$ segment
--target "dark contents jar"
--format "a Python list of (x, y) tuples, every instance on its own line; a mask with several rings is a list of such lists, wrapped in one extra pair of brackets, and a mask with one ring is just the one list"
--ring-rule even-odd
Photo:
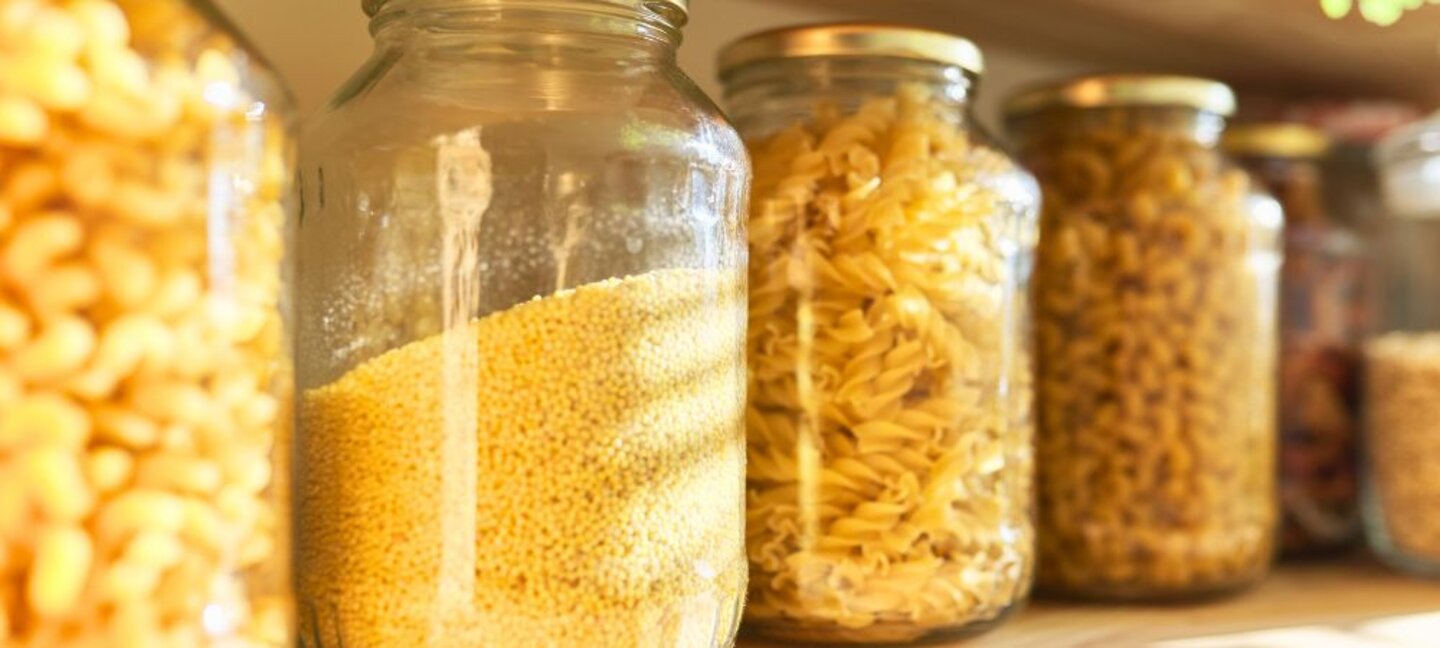
[(1304, 125), (1276, 123), (1235, 126), (1226, 132), (1223, 147), (1281, 202), (1286, 215), (1285, 258), (1281, 280), (1281, 344), (1279, 393), (1281, 538), (1282, 554), (1294, 556), (1332, 551), (1352, 546), (1359, 533), (1357, 446), (1360, 410), (1360, 348), (1367, 325), (1366, 266), (1362, 241), (1347, 228), (1332, 222), (1324, 205), (1321, 160), (1328, 150), (1328, 137)]

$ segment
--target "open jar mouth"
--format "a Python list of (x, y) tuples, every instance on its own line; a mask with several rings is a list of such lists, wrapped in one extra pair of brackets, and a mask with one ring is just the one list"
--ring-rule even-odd
[[(678, 11), (682, 15), (688, 15), (689, 7), (689, 0), (568, 0), (558, 4), (606, 4), (639, 8), (654, 11), (658, 13), (668, 13)], [(386, 7), (399, 0), (361, 0), (363, 9), (368, 16), (373, 17)], [(466, 0), (469, 4), (482, 5), (499, 5), (517, 2), (528, 4), (537, 4), (526, 0)]]

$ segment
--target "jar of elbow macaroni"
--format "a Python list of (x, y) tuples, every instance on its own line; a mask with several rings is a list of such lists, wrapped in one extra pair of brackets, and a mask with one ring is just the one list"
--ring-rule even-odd
[(779, 30), (743, 38), (720, 54), (728, 105), (750, 149), (755, 171), (749, 222), (750, 275), (747, 540), (751, 580), (746, 616), (750, 634), (797, 643), (896, 643), (972, 634), (996, 625), (1028, 596), (1033, 565), (1031, 395), (1027, 288), (1034, 244), (1038, 193), (1033, 180), (998, 149), (971, 117), (969, 106), (983, 63), (978, 49), (964, 38), (919, 29), (847, 24)]
[(290, 370), (281, 315), (285, 200), (292, 171), (287, 98), (279, 83), (206, 2), (178, 0), (5, 0), (0, 3), (0, 643), (6, 646), (279, 648), (293, 645), (288, 545), (287, 455)]
[(1281, 213), (1276, 201), (1252, 190), (1249, 178), (1217, 152), (1217, 141), (1235, 102), (1229, 87), (1195, 78), (1138, 75), (1091, 77), (1020, 93), (1006, 104), (1008, 123), (1020, 142), (1021, 158), (1042, 183), (1044, 208), (1034, 294), (1037, 328), (1039, 587), (1084, 598), (1145, 599), (1188, 598), (1236, 589), (1263, 577), (1271, 560), (1276, 531), (1276, 332)]

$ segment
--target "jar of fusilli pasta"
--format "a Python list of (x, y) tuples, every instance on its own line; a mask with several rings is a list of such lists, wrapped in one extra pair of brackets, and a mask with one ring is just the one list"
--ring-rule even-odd
[(1026, 598), (1032, 573), (1031, 387), (1026, 298), (1038, 197), (1033, 180), (996, 148), (970, 117), (969, 102), (982, 67), (981, 53), (966, 39), (924, 30), (869, 25), (832, 25), (767, 32), (739, 40), (721, 54), (729, 108), (750, 148), (756, 175), (750, 213), (748, 548), (752, 583), (745, 616), (750, 634), (803, 643), (895, 643), (975, 633), (994, 626)]
[(1276, 327), (1281, 211), (1274, 199), (1252, 190), (1248, 176), (1223, 158), (1215, 146), (1235, 99), (1226, 85), (1201, 79), (1142, 75), (1093, 77), (1024, 92), (1007, 103), (1007, 117), (1021, 144), (1021, 158), (1040, 180), (1044, 194), (1035, 288), (1037, 351), (1039, 587), (1080, 597), (1127, 599), (1184, 598), (1229, 591), (1262, 578), (1271, 560), (1276, 530)]

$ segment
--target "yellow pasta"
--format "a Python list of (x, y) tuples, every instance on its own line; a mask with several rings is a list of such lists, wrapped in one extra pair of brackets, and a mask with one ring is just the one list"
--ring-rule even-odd
[(868, 101), (851, 114), (823, 108), (814, 119), (750, 144), (756, 174), (750, 223), (750, 384), (747, 542), (751, 565), (751, 592), (746, 614), (761, 633), (803, 640), (905, 641), (934, 631), (997, 619), (1027, 592), (1031, 570), (1029, 370), (1017, 322), (1025, 315), (1013, 240), (1018, 214), (991, 182), (1017, 173), (1002, 156), (973, 141), (955, 119), (956, 109), (918, 86), (906, 86), (895, 96)]

